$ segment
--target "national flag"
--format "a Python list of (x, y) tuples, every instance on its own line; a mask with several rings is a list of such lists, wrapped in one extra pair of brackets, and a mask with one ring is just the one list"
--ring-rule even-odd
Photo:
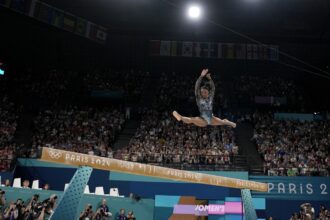
[(69, 13), (64, 13), (63, 22), (63, 29), (67, 30), (68, 31), (73, 32), (75, 31), (76, 21), (77, 20), (75, 16)]
[(276, 45), (270, 45), (271, 49), (270, 54), (270, 60), (274, 61), (278, 61), (279, 59), (278, 46)]
[(34, 13), (34, 17), (39, 20), (47, 23), (51, 23), (52, 19), (53, 9), (55, 9), (51, 6), (47, 4), (37, 1), (35, 5)]
[(52, 18), (51, 24), (54, 26), (58, 28), (62, 28), (63, 27), (64, 11), (60, 10), (56, 8), (54, 8)]
[[(27, 13), (28, 16), (33, 17), (35, 9), (35, 7), (37, 0), (31, 0), (31, 3)], [(54, 8), (53, 9), (54, 11)]]
[(171, 56), (182, 56), (182, 42), (176, 41), (171, 41)]
[(258, 48), (258, 52), (259, 60), (265, 60), (264, 51), (263, 50), (264, 46), (263, 45), (259, 45)]
[(270, 60), (270, 52), (269, 45), (267, 45), (263, 47), (263, 52), (264, 60)]
[(87, 21), (85, 19), (78, 17), (77, 16), (75, 31), (75, 33), (80, 35), (82, 36), (86, 36), (87, 26)]
[(30, 8), (31, 0), (11, 0), (11, 3), (10, 8), (16, 11), (23, 13), (28, 13), (28, 12)]
[(201, 55), (201, 47), (199, 42), (194, 42), (193, 45), (193, 57), (200, 57)]
[(232, 59), (236, 58), (233, 56), (235, 56), (234, 51), (234, 44), (232, 43), (227, 43), (226, 46), (226, 58), (228, 59)]
[(171, 56), (177, 56), (177, 42), (175, 41), (171, 41)]
[(193, 49), (193, 43), (191, 42), (183, 42), (182, 51), (183, 49), (182, 54), (182, 56), (187, 57), (192, 57)]
[(253, 44), (253, 58), (251, 59), (256, 60), (260, 59), (259, 58), (258, 50), (259, 48), (257, 44)]
[(149, 43), (149, 54), (152, 56), (159, 56), (160, 54), (160, 41), (158, 40), (151, 40)]
[(182, 52), (184, 52), (182, 50), (183, 46), (183, 42), (179, 41), (176, 43), (177, 51), (177, 56), (182, 56)]
[(236, 58), (237, 59), (246, 59), (246, 45), (244, 44), (236, 44), (235, 50)]
[(209, 57), (212, 58), (217, 58), (218, 56), (218, 44), (216, 43), (210, 43), (210, 47), (209, 52), (210, 53)]
[(203, 43), (200, 43), (200, 49), (201, 47), (200, 56), (201, 57), (207, 58), (210, 57), (209, 50), (209, 43), (205, 42), (201, 42)]
[(169, 41), (161, 41), (160, 50), (160, 56), (170, 56), (171, 54), (171, 42)]
[(98, 28), (96, 32), (96, 36), (97, 40), (104, 42), (106, 41), (107, 37), (107, 30), (106, 28), (102, 26), (98, 26)]
[(223, 47), (224, 46), (223, 43), (218, 43), (218, 58), (223, 59), (224, 58)]
[(248, 60), (252, 60), (253, 58), (253, 45), (251, 44), (247, 44), (246, 46), (247, 58)]
[(106, 42), (107, 34), (107, 29), (99, 25), (93, 24), (95, 23), (88, 22), (89, 28), (88, 27), (89, 33), (88, 38), (89, 38), (100, 43), (104, 43)]

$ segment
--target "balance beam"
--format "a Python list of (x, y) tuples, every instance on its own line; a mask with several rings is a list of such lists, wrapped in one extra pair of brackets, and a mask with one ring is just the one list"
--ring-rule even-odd
[(189, 171), (175, 169), (151, 165), (108, 158), (96, 156), (61, 150), (43, 147), (40, 160), (50, 162), (78, 166), (87, 166), (98, 169), (145, 176), (153, 177), (172, 180), (202, 184), (226, 187), (230, 188), (247, 189), (263, 192), (268, 192), (268, 183), (261, 183), (253, 181), (244, 180), (213, 175)]

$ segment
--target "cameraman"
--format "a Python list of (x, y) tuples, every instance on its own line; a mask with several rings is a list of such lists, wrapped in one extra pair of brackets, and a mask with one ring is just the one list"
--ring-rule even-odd
[(14, 219), (14, 220), (18, 219), (18, 211), (16, 207), (16, 204), (13, 202), (11, 202), (9, 208), (8, 206), (4, 212), (4, 220), (10, 220)]
[(54, 194), (50, 196), (51, 197), (47, 199), (42, 202), (42, 209), (40, 214), (38, 218), (38, 220), (48, 219), (51, 214), (52, 214), (54, 209), (55, 209), (57, 199), (57, 195)]
[(300, 209), (301, 217), (302, 215), (304, 220), (307, 219), (307, 220), (310, 219), (314, 219), (315, 214), (315, 210), (314, 209), (310, 203), (303, 203), (302, 205), (301, 203)]
[(79, 219), (80, 220), (92, 220), (93, 218), (93, 213), (92, 206), (91, 204), (87, 204), (87, 205), (84, 211), (80, 214)]
[(28, 204), (25, 210), (24, 215), (24, 220), (33, 220), (38, 217), (39, 212), (38, 205), (39, 196), (40, 195), (36, 194), (31, 198), (31, 200)]
[(136, 219), (134, 215), (133, 211), (129, 211), (127, 215), (127, 220), (136, 220)]
[(109, 206), (108, 208), (106, 199), (102, 199), (102, 202), (99, 208), (100, 214), (102, 218), (100, 219), (104, 220), (108, 220), (109, 218), (110, 216), (111, 218), (112, 214), (109, 210)]

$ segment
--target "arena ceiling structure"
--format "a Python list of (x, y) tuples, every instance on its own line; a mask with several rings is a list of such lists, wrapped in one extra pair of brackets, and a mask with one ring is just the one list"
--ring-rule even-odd
[[(229, 33), (215, 25), (210, 21), (224, 25), (236, 31), (244, 33), (251, 36), (292, 37), (311, 38), (330, 40), (330, 1), (326, 0), (244, 0), (206, 0), (202, 1), (196, 0), (88, 0), (43, 0), (43, 1), (56, 7), (61, 8), (95, 22), (103, 25), (111, 31), (115, 32), (153, 34), (189, 34), (192, 30), (196, 32), (201, 36), (221, 36)], [(191, 22), (186, 16), (186, 8), (192, 4), (199, 4), (203, 9), (203, 20), (196, 22)]]

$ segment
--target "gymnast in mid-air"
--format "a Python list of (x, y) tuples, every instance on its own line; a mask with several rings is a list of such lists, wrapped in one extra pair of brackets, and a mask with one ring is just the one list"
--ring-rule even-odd
[[(177, 120), (187, 124), (193, 124), (200, 127), (206, 127), (207, 125), (216, 126), (222, 126), (226, 125), (235, 128), (236, 124), (226, 119), (221, 119), (213, 115), (213, 102), (215, 91), (215, 86), (210, 73), (208, 73), (208, 69), (203, 69), (200, 76), (196, 82), (195, 87), (195, 93), (197, 105), (200, 112), (200, 117), (187, 117), (180, 115), (177, 111), (173, 111), (173, 115)], [(201, 82), (205, 76), (209, 81), (210, 89), (206, 86), (201, 86)]]

